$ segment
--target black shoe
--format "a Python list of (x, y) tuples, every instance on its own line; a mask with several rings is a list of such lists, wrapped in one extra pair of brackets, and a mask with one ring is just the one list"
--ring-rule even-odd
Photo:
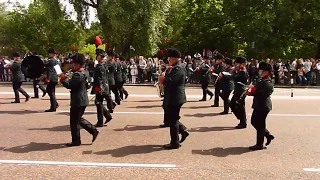
[(272, 139), (273, 141), (275, 137), (273, 135), (269, 135), (267, 138), (266, 146), (267, 146), (271, 143)]
[(56, 107), (57, 110), (59, 108), (59, 104), (57, 102)]
[(46, 110), (44, 111), (46, 112), (56, 112), (56, 110), (50, 109)]
[(104, 124), (106, 124), (112, 120), (112, 118), (108, 120), (106, 120)]
[(234, 128), (239, 129), (244, 129), (248, 126), (239, 124)]
[(97, 129), (99, 127), (103, 127), (105, 125), (100, 124), (96, 124), (94, 125)]
[(170, 150), (171, 149), (178, 149), (182, 146), (178, 144), (171, 145), (173, 144), (165, 144), (167, 145), (163, 145), (163, 148)]
[(14, 102), (10, 102), (13, 103), (20, 103), (20, 101), (12, 101)]
[(97, 130), (92, 134), (93, 140), (92, 138), (92, 143), (95, 141), (99, 133), (99, 131)]
[(212, 94), (210, 97), (210, 101), (213, 97), (213, 96)]
[(189, 132), (186, 130), (185, 130), (181, 132), (181, 138), (180, 143), (184, 142), (189, 135)]
[(43, 93), (42, 97), (43, 97), (47, 94), (46, 93), (44, 90)]
[(254, 151), (259, 150), (263, 150), (264, 149), (263, 145), (253, 145), (255, 146), (250, 146), (249, 149)]
[(200, 99), (199, 101), (201, 102), (202, 101), (206, 101), (206, 99)]
[(130, 94), (125, 94), (125, 99), (127, 99), (129, 95)]
[(30, 96), (28, 96), (27, 98), (26, 96), (25, 102), (28, 102), (30, 100)]
[(217, 104), (213, 104), (215, 105), (211, 105), (211, 107), (219, 107), (219, 105)]
[(160, 127), (162, 128), (171, 127), (169, 125), (165, 124), (161, 124)]
[(221, 112), (218, 114), (223, 115), (225, 115), (229, 113), (227, 112)]
[(67, 147), (80, 146), (82, 144), (80, 143), (78, 144), (77, 142), (77, 144), (72, 142), (71, 143), (67, 143), (66, 145)]

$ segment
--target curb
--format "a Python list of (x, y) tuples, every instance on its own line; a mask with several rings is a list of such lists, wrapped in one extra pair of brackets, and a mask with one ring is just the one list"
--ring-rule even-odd
[[(320, 86), (293, 86), (293, 88), (306, 89), (320, 89)], [(153, 84), (133, 84), (125, 83), (125, 86), (142, 86), (151, 87), (155, 85)], [(187, 84), (186, 87), (201, 87), (201, 85), (199, 84)], [(291, 88), (291, 86), (279, 85), (275, 85), (275, 88)], [(12, 85), (12, 83), (10, 82), (0, 82), (0, 86), (3, 85)], [(23, 85), (32, 85), (32, 82), (23, 82)], [(209, 85), (209, 87), (214, 87), (211, 85)]]

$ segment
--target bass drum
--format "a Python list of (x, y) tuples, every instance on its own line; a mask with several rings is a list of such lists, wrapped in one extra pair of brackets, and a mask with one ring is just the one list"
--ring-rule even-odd
[(41, 76), (44, 72), (44, 63), (42, 59), (39, 56), (33, 55), (29, 56), (26, 56), (28, 57), (24, 58), (21, 64), (21, 69), (27, 79), (28, 78), (35, 79), (41, 77)]

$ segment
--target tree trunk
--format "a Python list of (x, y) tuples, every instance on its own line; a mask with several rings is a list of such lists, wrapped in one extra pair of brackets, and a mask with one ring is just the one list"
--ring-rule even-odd
[(317, 49), (316, 58), (319, 59), (320, 57), (320, 42), (317, 42)]

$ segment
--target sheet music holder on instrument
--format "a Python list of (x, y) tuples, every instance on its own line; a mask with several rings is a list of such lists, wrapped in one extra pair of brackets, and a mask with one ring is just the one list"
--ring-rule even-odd
[(58, 64), (59, 65), (55, 65), (54, 68), (58, 76), (62, 74), (62, 71), (60, 65)]

